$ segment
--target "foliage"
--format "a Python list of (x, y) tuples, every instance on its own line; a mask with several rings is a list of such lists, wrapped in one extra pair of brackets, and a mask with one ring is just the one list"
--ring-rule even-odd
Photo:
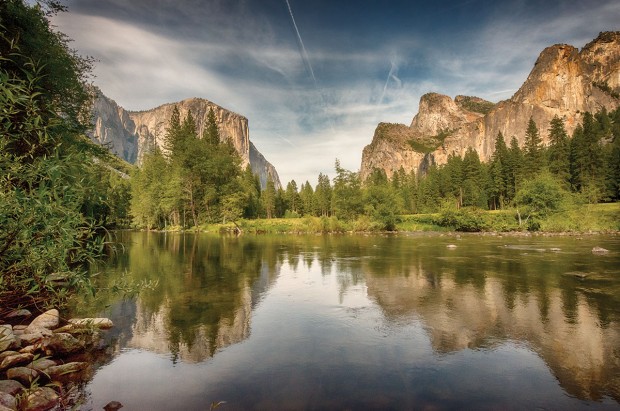
[(450, 228), (457, 231), (468, 232), (477, 232), (485, 230), (486, 226), (482, 210), (475, 208), (465, 208), (455, 209), (450, 207), (442, 210), (435, 223), (441, 226)]
[(62, 305), (75, 289), (91, 287), (85, 266), (104, 253), (104, 239), (98, 232), (96, 221), (102, 219), (101, 207), (110, 207), (99, 199), (100, 195), (94, 188), (102, 169), (92, 162), (93, 146), (86, 143), (81, 134), (85, 126), (87, 94), (84, 85), (89, 64), (71, 51), (62, 35), (51, 30), (42, 9), (12, 0), (0, 3), (0, 23), (3, 27), (0, 36), (0, 195), (0, 270), (0, 305), (6, 309), (20, 305), (45, 307)]

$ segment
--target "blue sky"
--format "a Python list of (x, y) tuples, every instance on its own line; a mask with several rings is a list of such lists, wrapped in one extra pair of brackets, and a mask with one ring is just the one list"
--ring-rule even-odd
[(249, 118), (250, 139), (277, 169), (284, 184), (292, 179), (315, 184), (319, 171), (333, 176), (334, 160), (338, 158), (344, 168), (358, 171), (363, 147), (370, 143), (378, 122), (410, 123), (422, 94), (433, 91), (453, 96), (458, 94), (475, 95), (495, 102), (512, 96), (526, 78), (540, 52), (549, 45), (563, 42), (581, 48), (601, 31), (620, 30), (620, 4), (617, 0), (549, 1), (510, 0), (414, 1), (204, 0), (66, 0), (69, 11), (56, 16), (52, 23), (74, 40), (72, 44), (80, 53), (97, 58), (94, 83), (126, 109), (141, 110), (190, 97), (203, 97)]

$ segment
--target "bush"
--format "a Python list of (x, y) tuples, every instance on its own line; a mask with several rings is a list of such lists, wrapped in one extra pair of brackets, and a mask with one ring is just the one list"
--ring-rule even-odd
[(456, 231), (469, 232), (476, 232), (483, 231), (486, 227), (483, 211), (473, 208), (462, 208), (458, 210), (448, 209), (442, 210), (436, 220), (436, 224), (444, 227), (448, 227)]

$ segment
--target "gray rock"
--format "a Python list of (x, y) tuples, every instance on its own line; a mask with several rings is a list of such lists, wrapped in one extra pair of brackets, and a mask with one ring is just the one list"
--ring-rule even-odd
[(85, 348), (85, 344), (70, 334), (66, 333), (56, 333), (46, 338), (43, 342), (43, 347), (47, 355), (61, 354), (59, 355), (76, 353), (81, 351)]
[(0, 352), (4, 351), (8, 349), (16, 342), (16, 338), (13, 332), (12, 326), (7, 324), (2, 324), (0, 327)]
[(31, 382), (39, 376), (39, 372), (33, 369), (25, 367), (17, 367), (7, 370), (7, 376), (9, 379), (18, 381), (26, 386), (30, 386)]
[(6, 407), (7, 409), (12, 410), (17, 410), (17, 401), (15, 397), (14, 396), (7, 393), (0, 393), (0, 406)]
[(13, 330), (14, 334), (18, 336), (24, 334), (28, 326), (26, 325), (15, 325), (14, 327), (13, 325)]
[(51, 309), (35, 318), (30, 324), (24, 333), (28, 333), (41, 328), (50, 329), (50, 330), (58, 327), (60, 315), (57, 309)]
[(31, 368), (36, 370), (45, 372), (48, 368), (52, 367), (57, 365), (56, 361), (53, 360), (48, 358), (38, 358), (26, 366), (27, 368)]
[(111, 401), (102, 408), (106, 411), (115, 411), (123, 407), (123, 406), (120, 402), (116, 401)]
[(113, 327), (113, 323), (110, 319), (106, 318), (84, 318), (82, 319), (70, 319), (68, 322), (75, 325), (82, 326), (89, 326), (98, 328), (103, 329), (108, 329)]
[(56, 392), (52, 389), (48, 387), (38, 387), (29, 394), (25, 399), (22, 409), (24, 411), (45, 411), (49, 410), (53, 408), (58, 404), (59, 398)]
[(456, 249), (457, 247), (457, 246), (453, 244), (450, 244), (446, 246), (448, 249)]
[(10, 379), (6, 380), (0, 380), (0, 392), (2, 393), (6, 393), (14, 396), (18, 394), (25, 389), (24, 388), (24, 387), (20, 382)]
[(21, 342), (21, 346), (29, 345), (33, 345), (42, 341), (44, 337), (53, 335), (52, 331), (44, 328), (37, 329), (32, 330), (28, 329), (29, 332), (19, 335), (19, 338)]
[(8, 356), (1, 361), (0, 366), (0, 370), (5, 370), (9, 368), (15, 367), (15, 366), (24, 364), (29, 363), (34, 359), (34, 354), (17, 354), (16, 355)]
[(609, 249), (608, 251), (607, 249), (600, 247), (597, 246), (592, 249), (592, 253), (598, 255), (605, 254), (609, 253)]
[(72, 362), (64, 364), (52, 366), (46, 369), (46, 373), (53, 379), (57, 378), (61, 376), (69, 374), (78, 373), (86, 369), (88, 365), (86, 362)]
[(24, 319), (29, 318), (33, 315), (32, 314), (29, 310), (25, 309), (17, 309), (19, 310), (14, 310), (5, 316), (6, 319), (12, 319), (10, 320), (19, 319)]
[(15, 410), (7, 407), (5, 407), (5, 406), (0, 404), (0, 411), (13, 411)]

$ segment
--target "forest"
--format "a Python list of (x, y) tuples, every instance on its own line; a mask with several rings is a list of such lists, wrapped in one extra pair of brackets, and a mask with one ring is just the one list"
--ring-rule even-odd
[(393, 231), (400, 215), (435, 213), (450, 210), (488, 210), (515, 209), (526, 221), (525, 229), (536, 230), (540, 219), (550, 213), (570, 206), (618, 201), (620, 193), (620, 108), (609, 113), (604, 109), (595, 114), (586, 112), (572, 136), (568, 136), (562, 119), (554, 117), (548, 130), (549, 144), (544, 146), (536, 123), (530, 119), (526, 131), (524, 147), (520, 147), (514, 135), (508, 145), (502, 133), (497, 135), (493, 157), (488, 163), (481, 162), (477, 152), (470, 148), (463, 157), (451, 155), (445, 165), (432, 165), (424, 174), (400, 169), (389, 178), (383, 170), (376, 169), (365, 181), (361, 181), (358, 173), (344, 169), (335, 160), (335, 177), (331, 179), (321, 172), (314, 187), (308, 180), (299, 187), (294, 179), (277, 191), (272, 181), (261, 191), (257, 178), (248, 170), (240, 171), (240, 161), (229, 144), (220, 142), (214, 117), (211, 113), (206, 134), (198, 139), (191, 113), (182, 121), (175, 114), (167, 128), (165, 154), (156, 148), (146, 155), (142, 167), (135, 170), (131, 182), (131, 212), (136, 226), (151, 228), (185, 228), (204, 224), (260, 218), (292, 218), (304, 216), (335, 218), (344, 222), (365, 219), (375, 222), (374, 229)]

